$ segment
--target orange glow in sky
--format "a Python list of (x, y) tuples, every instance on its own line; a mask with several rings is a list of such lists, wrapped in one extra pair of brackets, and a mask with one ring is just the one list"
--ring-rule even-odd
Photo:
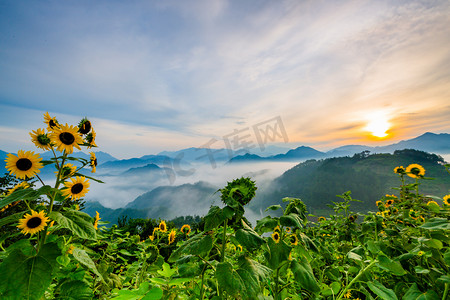
[(388, 136), (388, 135), (387, 131), (390, 129), (391, 125), (388, 120), (387, 116), (381, 112), (376, 113), (372, 114), (368, 117), (368, 122), (364, 130), (368, 131), (372, 135), (379, 138), (383, 138)]

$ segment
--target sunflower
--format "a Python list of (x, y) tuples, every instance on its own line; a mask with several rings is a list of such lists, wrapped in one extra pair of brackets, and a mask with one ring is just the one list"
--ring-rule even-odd
[(383, 202), (379, 200), (380, 201), (376, 201), (376, 206), (379, 207), (384, 205), (384, 203)]
[(440, 206), (439, 205), (436, 201), (428, 201), (427, 204), (427, 206), (432, 205)]
[(97, 147), (97, 145), (95, 143), (96, 134), (93, 128), (90, 133), (86, 135), (85, 140), (85, 141), (88, 145), (88, 149), (92, 148), (93, 147)]
[(24, 234), (28, 234), (29, 233), (32, 235), (38, 232), (43, 230), (47, 224), (50, 218), (46, 217), (46, 216), (44, 211), (40, 211), (39, 213), (35, 211), (31, 210), (31, 214), (25, 214), (23, 218), (19, 220), (19, 224), (17, 227), (23, 231), (20, 231)]
[(277, 225), (274, 229), (273, 231), (276, 232), (281, 232), (281, 230), (279, 225)]
[(386, 207), (388, 207), (392, 205), (392, 203), (393, 205), (395, 201), (393, 200), (395, 199), (388, 199), (386, 202)]
[(94, 224), (93, 225), (96, 230), (98, 229), (98, 222), (101, 218), (100, 219), (99, 213), (100, 212), (96, 211), (96, 216), (94, 222)]
[(425, 174), (425, 170), (421, 165), (417, 164), (411, 164), (406, 168), (406, 172), (409, 177), (416, 178), (422, 178)]
[(419, 256), (422, 256), (426, 253), (424, 251), (420, 251), (416, 254)]
[(47, 111), (44, 115), (44, 122), (47, 126), (47, 128), (50, 132), (51, 131), (59, 127), (59, 124), (55, 117), (51, 118), (49, 114)]
[[(61, 179), (63, 179), (71, 177), (74, 175), (77, 169), (77, 167), (69, 163), (67, 163), (62, 167), (61, 174)], [(58, 175), (59, 171), (55, 171), (56, 175)]]
[(292, 227), (286, 227), (286, 232), (289, 233), (290, 233), (292, 229), (290, 228)]
[(409, 215), (412, 219), (417, 220), (420, 215), (417, 213), (419, 212), (417, 212), (412, 209), (410, 209), (409, 214)]
[(176, 235), (176, 231), (173, 229), (172, 228), (171, 232), (170, 232), (168, 237), (169, 245), (173, 243), (175, 240)]
[(95, 173), (96, 172), (97, 160), (96, 156), (94, 152), (90, 152), (90, 165), (92, 168), (92, 169), (91, 173)]
[(67, 154), (71, 154), (73, 151), (73, 146), (80, 150), (81, 150), (79, 144), (84, 144), (81, 136), (78, 132), (77, 128), (75, 126), (69, 125), (66, 122), (66, 125), (60, 125), (60, 127), (54, 129), (54, 131), (50, 135), (51, 140), (56, 146), (58, 151), (62, 152), (66, 151)]
[(67, 197), (71, 196), (73, 201), (80, 198), (84, 196), (88, 191), (89, 185), (89, 181), (83, 176), (76, 176), (76, 178), (71, 178), (71, 182), (66, 182), (63, 184), (67, 187), (62, 191), (63, 196)]
[(78, 125), (79, 128), (78, 131), (79, 132), (84, 135), (88, 134), (92, 128), (91, 123), (86, 117), (82, 119)]
[(296, 234), (291, 234), (289, 237), (289, 239), (291, 243), (292, 246), (298, 245), (298, 238)]
[(357, 215), (350, 215), (348, 218), (350, 222), (355, 222), (357, 218)]
[(243, 252), (243, 247), (241, 245), (237, 245), (236, 250), (242, 252)]
[(75, 249), (75, 246), (71, 244), (68, 248), (66, 252), (68, 254), (73, 254), (73, 250)]
[(280, 239), (280, 235), (279, 232), (275, 231), (271, 236), (272, 236), (272, 239), (276, 242), (274, 243), (279, 243)]
[(399, 167), (394, 168), (394, 172), (397, 174), (405, 174), (405, 168), (403, 166), (399, 166)]
[(447, 195), (443, 197), (443, 201), (445, 205), (450, 205), (450, 194), (448, 195)]
[(159, 227), (158, 225), (160, 231), (164, 233), (165, 232), (167, 231), (167, 226), (164, 220), (162, 220), (159, 225)]
[(15, 191), (19, 189), (25, 189), (30, 187), (30, 184), (28, 182), (24, 181), (16, 185), (12, 188), (8, 190), (6, 194), (7, 196), (11, 194)]
[(43, 159), (38, 155), (40, 154), (35, 154), (31, 151), (27, 151), (19, 150), (17, 156), (9, 153), (7, 154), (7, 158), (5, 159), (6, 165), (6, 169), (10, 172), (11, 176), (13, 174), (18, 178), (22, 179), (34, 177), (41, 170), (38, 170), (44, 166), (39, 162)]
[[(191, 231), (190, 225), (185, 224), (185, 225), (182, 226), (180, 230), (181, 232), (187, 235), (189, 235), (189, 234)], [(187, 232), (184, 231), (186, 228)]]
[(42, 128), (41, 130), (40, 128), (35, 131), (33, 131), (30, 133), (29, 133), (32, 139), (32, 142), (39, 148), (45, 150), (50, 150), (52, 145), (51, 142), (50, 138), (49, 138), (47, 133)]
[(326, 221), (326, 218), (322, 216), (318, 218), (318, 222), (321, 222)]

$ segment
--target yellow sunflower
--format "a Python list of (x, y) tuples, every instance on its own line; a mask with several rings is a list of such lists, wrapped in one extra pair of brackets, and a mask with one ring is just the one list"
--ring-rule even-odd
[(394, 204), (395, 200), (394, 202), (394, 199), (388, 199), (386, 202), (386, 207), (388, 207)]
[(149, 238), (151, 241), (154, 241), (154, 237), (155, 239), (154, 235), (150, 235)]
[[(181, 232), (187, 235), (189, 235), (189, 234), (191, 231), (190, 225), (186, 224), (182, 226), (180, 230)], [(186, 228), (186, 233), (185, 231)]]
[(96, 211), (96, 216), (94, 222), (94, 224), (93, 225), (96, 230), (98, 229), (98, 221), (101, 219), (99, 215), (98, 211)]
[(87, 148), (89, 149), (93, 147), (97, 147), (97, 145), (95, 143), (96, 134), (93, 128), (90, 133), (86, 135), (85, 140), (85, 141), (88, 145)]
[(71, 178), (71, 182), (66, 182), (63, 184), (67, 187), (62, 192), (63, 196), (67, 198), (67, 197), (71, 196), (73, 201), (80, 198), (84, 196), (88, 191), (89, 185), (89, 181), (83, 176), (76, 176), (76, 178)]
[(376, 205), (377, 207), (384, 206), (384, 203), (383, 202), (379, 200), (380, 201), (376, 201)]
[(298, 245), (298, 238), (296, 234), (291, 234), (289, 237), (289, 239), (291, 243), (292, 246)]
[(169, 245), (173, 243), (175, 240), (176, 235), (176, 231), (173, 229), (172, 228), (171, 232), (170, 232), (168, 237)]
[(24, 181), (16, 185), (12, 188), (7, 191), (6, 195), (10, 195), (11, 194), (15, 191), (19, 189), (25, 189), (30, 187), (30, 184), (28, 182)]
[(47, 111), (44, 115), (44, 122), (47, 126), (47, 128), (50, 132), (51, 131), (59, 127), (59, 124), (55, 117), (51, 117)]
[(326, 221), (326, 218), (322, 216), (318, 218), (318, 222), (321, 222)]
[(41, 171), (39, 169), (44, 166), (39, 162), (43, 159), (38, 155), (40, 154), (35, 154), (31, 151), (27, 151), (19, 150), (17, 156), (9, 153), (8, 152), (7, 157), (5, 160), (6, 164), (6, 168), (12, 176), (14, 174), (17, 178), (24, 179), (27, 177), (31, 178)]
[(402, 166), (398, 166), (400, 167), (396, 167), (394, 170), (395, 173), (398, 174), (405, 174), (405, 168)]
[(242, 252), (243, 252), (243, 247), (241, 245), (237, 245), (236, 250)]
[[(61, 171), (61, 179), (69, 178), (73, 176), (74, 175), (76, 170), (77, 170), (77, 167), (69, 163), (65, 163)], [(56, 175), (58, 175), (59, 171), (55, 171)]]
[(79, 129), (78, 130), (81, 134), (85, 135), (89, 133), (91, 129), (92, 128), (91, 123), (87, 118), (83, 118), (78, 125)]
[(440, 206), (439, 205), (436, 201), (428, 201), (427, 204), (427, 206), (432, 205)]
[(23, 231), (20, 231), (24, 234), (28, 234), (28, 233), (32, 235), (38, 232), (43, 230), (47, 224), (50, 218), (46, 217), (46, 216), (44, 211), (40, 211), (39, 213), (35, 211), (31, 210), (31, 214), (25, 214), (24, 218), (19, 220), (19, 224), (17, 227)]
[(416, 178), (420, 178), (424, 176), (425, 174), (425, 170), (421, 165), (417, 164), (411, 164), (406, 168), (406, 172), (409, 177)]
[(274, 243), (279, 243), (280, 239), (280, 235), (279, 232), (275, 231), (271, 236), (272, 236), (272, 239), (276, 242)]
[(163, 233), (167, 231), (167, 227), (165, 222), (166, 221), (162, 220), (159, 225), (159, 231), (163, 232)]
[(90, 152), (90, 165), (92, 169), (91, 173), (95, 173), (96, 172), (97, 160), (96, 156), (94, 152)]
[(445, 205), (450, 205), (450, 194), (448, 195), (447, 195), (443, 197), (443, 201)]
[(32, 141), (36, 146), (37, 147), (44, 150), (50, 150), (52, 145), (51, 142), (50, 138), (49, 138), (47, 133), (42, 128), (41, 130), (40, 128), (35, 131), (33, 131), (30, 133), (29, 133), (32, 139)]
[(416, 220), (420, 217), (419, 213), (415, 211), (412, 209), (410, 209), (409, 214), (409, 215), (412, 219)]
[(67, 155), (73, 153), (73, 146), (80, 150), (81, 150), (79, 144), (84, 144), (81, 136), (78, 132), (77, 128), (75, 126), (69, 125), (66, 122), (66, 125), (61, 125), (53, 131), (50, 135), (51, 141), (57, 146), (57, 150), (61, 152), (66, 151)]
[(281, 232), (281, 230), (279, 225), (277, 225), (274, 229), (273, 231), (276, 232)]

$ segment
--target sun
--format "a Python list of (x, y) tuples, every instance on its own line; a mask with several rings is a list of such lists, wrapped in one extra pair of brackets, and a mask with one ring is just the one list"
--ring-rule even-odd
[(369, 132), (370, 132), (372, 136), (379, 138), (383, 138), (388, 136), (389, 135), (387, 132), (391, 127), (391, 125), (388, 120), (386, 115), (385, 115), (381, 113), (375, 113), (368, 116), (368, 121), (366, 126), (364, 129)]

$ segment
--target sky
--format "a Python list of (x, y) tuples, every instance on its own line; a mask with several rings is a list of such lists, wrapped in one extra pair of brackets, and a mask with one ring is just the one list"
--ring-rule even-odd
[(97, 134), (98, 151), (107, 152), (118, 158), (127, 158), (190, 147), (222, 148), (243, 145), (228, 143), (234, 138), (256, 144), (258, 129), (273, 130), (272, 140), (267, 135), (265, 142), (275, 142), (282, 146), (307, 145), (322, 151), (347, 144), (384, 145), (415, 137), (427, 132), (450, 134), (450, 1), (331, 1), (197, 0), (123, 1), (107, 0), (85, 1), (32, 1), (0, 0), (0, 150), (16, 153), (19, 149), (39, 151), (30, 141), (29, 131), (44, 128), (43, 115), (47, 111), (61, 123), (77, 124), (82, 117), (89, 117)]

